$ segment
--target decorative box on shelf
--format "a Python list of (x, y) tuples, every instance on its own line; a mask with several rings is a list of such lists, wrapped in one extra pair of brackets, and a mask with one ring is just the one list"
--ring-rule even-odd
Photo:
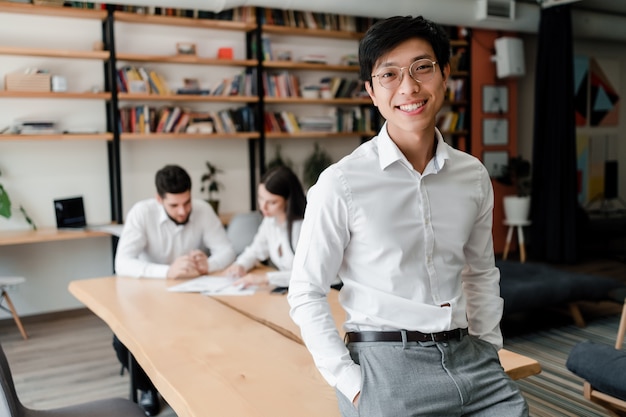
[(51, 90), (51, 74), (43, 73), (34, 73), (30, 74), (20, 73), (10, 73), (5, 75), (5, 90), (10, 91), (44, 92), (47, 92)]

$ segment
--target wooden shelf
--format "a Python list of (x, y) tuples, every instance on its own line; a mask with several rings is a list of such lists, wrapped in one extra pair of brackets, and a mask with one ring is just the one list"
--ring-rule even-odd
[(234, 139), (257, 139), (261, 135), (257, 132), (238, 132), (234, 133), (221, 133), (201, 134), (179, 133), (121, 133), (121, 140), (125, 141), (140, 140), (184, 140), (188, 139), (199, 140)]
[(37, 92), (15, 91), (0, 91), (0, 98), (23, 98), (27, 99), (38, 98), (63, 99), (92, 99), (107, 100), (111, 99), (111, 93), (109, 92), (94, 93), (88, 92)]
[(15, 245), (48, 242), (79, 239), (99, 237), (108, 237), (112, 235), (102, 231), (78, 230), (61, 230), (54, 228), (44, 228), (46, 229), (30, 230), (0, 231), (0, 246)]
[(319, 98), (315, 99), (307, 99), (299, 97), (265, 97), (264, 100), (267, 104), (308, 104), (321, 105), (325, 104), (336, 105), (367, 105), (372, 103), (371, 98), (343, 98), (323, 99)]
[(263, 33), (290, 36), (299, 36), (318, 37), (340, 39), (359, 40), (363, 37), (363, 33), (330, 30), (302, 28), (297, 28), (285, 26), (271, 25), (263, 24), (262, 29)]
[(126, 12), (118, 11), (114, 11), (114, 17), (117, 22), (163, 25), (191, 27), (209, 29), (243, 31), (249, 31), (256, 28), (256, 22), (252, 21), (246, 22), (242, 22), (213, 19), (202, 19), (186, 17), (167, 16), (157, 15), (149, 15)]
[(203, 57), (183, 55), (149, 55), (125, 53), (118, 53), (116, 57), (118, 61), (140, 62), (182, 64), (204, 65), (219, 66), (230, 66), (253, 67), (259, 64), (256, 59), (223, 59)]
[(179, 102), (224, 102), (247, 103), (254, 103), (259, 101), (258, 96), (223, 96), (201, 95), (174, 94), (166, 95), (148, 94), (126, 93), (119, 93), (117, 98), (121, 101), (166, 101), (170, 102), (174, 101)]
[(104, 140), (106, 141), (114, 139), (112, 133), (97, 133), (93, 134), (91, 133), (79, 134), (81, 133), (63, 134), (57, 134), (0, 134), (0, 141), (11, 141), (42, 140), (47, 141), (70, 140)]
[(377, 133), (369, 131), (365, 132), (327, 132), (321, 131), (315, 132), (301, 131), (296, 133), (280, 132), (266, 132), (266, 137), (270, 139), (293, 139), (316, 138), (344, 138), (351, 137), (372, 136)]
[(352, 72), (358, 72), (360, 67), (352, 65), (335, 65), (288, 61), (264, 61), (264, 67), (270, 69), (299, 70), (333, 71)]
[(104, 21), (107, 16), (107, 12), (103, 10), (84, 9), (65, 7), (41, 6), (29, 4), (25, 4), (0, 2), (0, 12), (9, 13), (39, 15), (61, 17), (65, 17), (87, 19), (92, 19)]
[(29, 56), (38, 57), (64, 58), (67, 59), (86, 59), (107, 61), (110, 57), (110, 51), (91, 51), (69, 50), (46, 49), (40, 48), (17, 47), (9, 46), (0, 46), (0, 54), (3, 55)]

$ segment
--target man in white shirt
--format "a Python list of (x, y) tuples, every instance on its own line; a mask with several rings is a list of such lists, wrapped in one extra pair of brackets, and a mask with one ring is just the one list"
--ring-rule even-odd
[[(301, 334), (321, 374), (336, 389), (340, 411), (344, 417), (369, 416), (528, 416), (527, 405), (516, 384), (502, 370), (497, 352), (503, 345), (499, 326), (504, 302), (499, 295), (499, 272), (495, 265), (492, 237), (493, 192), (488, 172), (479, 160), (446, 144), (436, 126), (436, 116), (445, 101), (447, 80), (450, 74), (448, 37), (441, 27), (421, 17), (392, 17), (373, 25), (359, 44), (360, 73), (369, 94), (386, 121), (378, 135), (323, 172), (309, 192), (307, 207), (295, 256), (288, 296), (293, 320), (301, 327)], [(345, 343), (336, 329), (326, 297), (330, 284), (338, 276), (344, 283), (339, 299), (346, 312)]]
[[(141, 201), (135, 204), (128, 213), (116, 250), (115, 267), (118, 276), (164, 279), (192, 278), (225, 268), (235, 259), (235, 253), (228, 239), (221, 221), (209, 204), (202, 199), (191, 199), (191, 179), (184, 169), (175, 165), (167, 165), (156, 173), (155, 181), (157, 193), (156, 198)], [(134, 377), (135, 387), (142, 391), (139, 403), (148, 415), (159, 414), (160, 408), (157, 389), (138, 365)], [(121, 363), (128, 368), (128, 350), (115, 336), (113, 344)]]

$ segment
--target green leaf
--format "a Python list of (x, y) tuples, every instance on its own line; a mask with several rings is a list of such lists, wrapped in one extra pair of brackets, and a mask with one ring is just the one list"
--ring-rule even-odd
[(2, 185), (0, 183), (0, 216), (7, 218), (7, 219), (11, 217), (11, 202), (8, 194)]

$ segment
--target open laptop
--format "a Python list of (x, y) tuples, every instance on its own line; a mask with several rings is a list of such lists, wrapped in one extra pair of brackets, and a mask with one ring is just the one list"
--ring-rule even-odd
[(57, 228), (65, 230), (85, 230), (105, 232), (111, 235), (119, 237), (123, 229), (123, 225), (109, 223), (99, 224), (88, 224), (85, 214), (83, 196), (72, 197), (54, 200)]
[(84, 229), (87, 227), (87, 223), (85, 214), (83, 198), (82, 196), (60, 199), (55, 199), (54, 202), (57, 228), (62, 229)]

